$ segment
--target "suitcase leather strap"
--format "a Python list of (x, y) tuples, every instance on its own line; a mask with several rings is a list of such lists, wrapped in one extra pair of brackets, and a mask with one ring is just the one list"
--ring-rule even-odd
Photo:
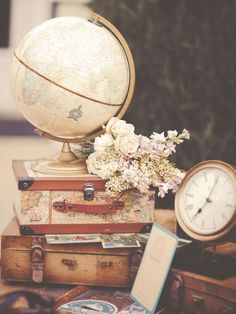
[(117, 213), (117, 211), (122, 210), (124, 207), (124, 202), (122, 201), (113, 201), (112, 203), (96, 204), (90, 204), (92, 203), (86, 204), (85, 203), (81, 204), (71, 203), (70, 201), (64, 200), (63, 201), (59, 201), (53, 202), (53, 209), (57, 211), (65, 213), (69, 211), (84, 213), (91, 214), (104, 214)]
[(34, 238), (32, 242), (31, 255), (31, 261), (32, 277), (32, 281), (36, 283), (40, 283), (43, 282), (44, 264), (44, 251), (42, 245), (42, 239), (40, 238)]

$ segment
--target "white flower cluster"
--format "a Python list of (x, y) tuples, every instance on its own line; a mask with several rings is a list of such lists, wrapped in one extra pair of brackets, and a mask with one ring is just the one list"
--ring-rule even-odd
[(86, 162), (89, 173), (98, 175), (102, 178), (107, 180), (106, 189), (110, 196), (117, 196), (125, 190), (135, 189), (142, 193), (147, 193), (151, 187), (158, 187), (158, 196), (163, 197), (170, 190), (175, 192), (183, 177), (184, 173), (174, 166), (167, 158), (175, 151), (176, 145), (182, 143), (184, 139), (189, 139), (189, 132), (184, 129), (179, 135), (177, 131), (168, 131), (166, 137), (163, 132), (160, 134), (154, 132), (149, 138), (141, 135), (136, 135), (134, 126), (113, 116), (109, 121), (105, 128), (106, 132), (105, 134), (95, 139), (94, 146), (94, 152), (90, 154)]

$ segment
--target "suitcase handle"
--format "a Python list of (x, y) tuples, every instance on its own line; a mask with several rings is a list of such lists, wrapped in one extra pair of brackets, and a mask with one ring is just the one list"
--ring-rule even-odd
[(59, 212), (67, 213), (68, 211), (79, 212), (77, 213), (97, 214), (106, 214), (115, 213), (120, 210), (124, 209), (124, 202), (122, 201), (113, 201), (112, 203), (98, 204), (81, 204), (71, 203), (70, 201), (64, 200), (63, 201), (59, 201), (53, 202), (53, 209)]

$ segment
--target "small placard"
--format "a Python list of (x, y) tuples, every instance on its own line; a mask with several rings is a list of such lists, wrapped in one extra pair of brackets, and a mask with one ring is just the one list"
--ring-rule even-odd
[(178, 242), (178, 237), (174, 234), (169, 231), (158, 224), (154, 222), (147, 244), (136, 278), (131, 292), (131, 298), (136, 302), (144, 307), (148, 313), (155, 313), (156, 308), (164, 285), (175, 253)]

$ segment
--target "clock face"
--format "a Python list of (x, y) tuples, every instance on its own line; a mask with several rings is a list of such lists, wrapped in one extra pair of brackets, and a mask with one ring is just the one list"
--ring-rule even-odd
[(178, 196), (177, 213), (178, 211), (177, 218), (184, 230), (188, 232), (190, 229), (191, 236), (197, 234), (203, 237), (221, 233), (226, 228), (234, 223), (236, 218), (236, 180), (234, 175), (224, 169), (225, 168), (212, 165), (208, 167), (206, 163), (206, 165), (190, 173), (185, 180)]

